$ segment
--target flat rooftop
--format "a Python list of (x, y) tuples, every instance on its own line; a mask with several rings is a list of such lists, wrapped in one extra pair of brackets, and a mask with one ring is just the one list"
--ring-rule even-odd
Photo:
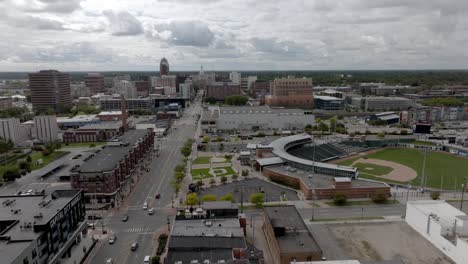
[[(4, 230), (0, 230), (0, 237), (9, 237), (11, 241), (20, 240), (34, 240), (39, 233), (35, 233), (32, 228), (19, 228), (25, 223), (29, 223), (38, 226), (47, 224), (57, 213), (76, 197), (80, 195), (80, 190), (58, 190), (46, 195), (28, 195), (0, 196), (0, 201), (2, 205), (0, 207), (0, 222), (6, 223), (10, 221), (19, 221), (10, 228), (4, 228)], [(3, 223), (0, 227), (4, 227)]]
[(64, 123), (81, 122), (89, 122), (97, 120), (99, 120), (97, 116), (98, 115), (77, 115), (73, 117), (57, 117), (57, 123)]
[(78, 128), (78, 130), (102, 130), (100, 129), (106, 130), (110, 129), (115, 130), (120, 129), (122, 126), (122, 121), (120, 120), (116, 121), (102, 121), (98, 123), (91, 124), (87, 124), (83, 126)]
[(244, 237), (243, 231), (240, 226), (239, 220), (236, 218), (223, 218), (221, 219), (206, 219), (194, 220), (176, 220), (171, 234), (173, 236), (205, 237)]
[[(300, 179), (308, 188), (312, 189), (319, 188), (317, 189), (324, 188), (322, 189), (334, 188), (334, 177), (330, 175), (321, 174), (317, 173), (312, 173), (309, 171), (303, 171), (298, 169), (294, 169), (294, 171), (290, 171), (289, 166), (281, 165), (283, 166), (270, 166), (265, 168), (283, 174)], [(387, 187), (388, 185), (382, 182), (362, 180), (357, 179), (355, 180), (351, 180), (351, 185), (353, 188), (368, 187)], [(350, 179), (347, 176), (346, 179)], [(341, 178), (337, 178), (338, 180)]]
[(316, 241), (308, 229), (303, 220), (301, 215), (298, 212), (294, 205), (289, 205), (287, 206), (265, 206), (264, 211), (265, 215), (269, 220), (273, 228), (285, 228), (285, 232), (283, 236), (276, 236), (278, 243), (281, 252), (286, 253), (315, 252), (322, 252)]
[(92, 172), (109, 171), (115, 168), (120, 161), (124, 158), (136, 143), (142, 139), (145, 135), (149, 133), (149, 130), (141, 130), (138, 129), (134, 130), (130, 130), (118, 137), (112, 140), (111, 142), (121, 142), (125, 145), (113, 146), (106, 146), (104, 147), (90, 159), (81, 166), (77, 171), (84, 172)]

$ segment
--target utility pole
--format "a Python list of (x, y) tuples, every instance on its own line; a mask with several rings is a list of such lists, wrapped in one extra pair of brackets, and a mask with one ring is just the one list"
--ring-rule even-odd
[(421, 192), (425, 193), (424, 192), (424, 191), (426, 183), (426, 177), (425, 173), (426, 163), (427, 152), (427, 148), (424, 149), (424, 154), (422, 170), (421, 181), (420, 183), (421, 187)]
[(466, 182), (466, 178), (464, 178), (464, 181), (462, 187), (462, 192), (460, 206), (460, 211), (462, 211), (464, 199), (465, 186)]

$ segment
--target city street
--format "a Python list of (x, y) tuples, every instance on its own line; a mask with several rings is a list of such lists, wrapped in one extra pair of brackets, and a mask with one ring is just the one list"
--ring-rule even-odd
[[(159, 157), (154, 156), (153, 161), (150, 166), (150, 172), (145, 171), (133, 188), (131, 193), (119, 209), (111, 211), (104, 220), (104, 228), (99, 220), (96, 229), (98, 235), (102, 228), (108, 230), (108, 234), (114, 234), (117, 238), (115, 244), (110, 245), (106, 239), (102, 240), (92, 254), (87, 263), (105, 263), (106, 259), (112, 258), (115, 264), (132, 263), (143, 263), (144, 256), (152, 254), (157, 237), (153, 237), (154, 232), (167, 224), (168, 219), (172, 219), (176, 211), (172, 207), (173, 201), (175, 207), (179, 200), (174, 198), (174, 193), (170, 184), (175, 166), (182, 161), (180, 149), (186, 140), (193, 137), (195, 133), (195, 127), (194, 116), (201, 111), (200, 101), (196, 101), (189, 107), (181, 118), (175, 122), (169, 134), (164, 139), (161, 144)], [(154, 207), (155, 211), (153, 215), (148, 215), (146, 210), (142, 209), (144, 202), (148, 203), (148, 208)], [(139, 248), (135, 251), (131, 251), (130, 247), (133, 242), (139, 242)], [(123, 215), (128, 215), (128, 222), (122, 222)], [(155, 195), (160, 193), (160, 198), (156, 200)]]

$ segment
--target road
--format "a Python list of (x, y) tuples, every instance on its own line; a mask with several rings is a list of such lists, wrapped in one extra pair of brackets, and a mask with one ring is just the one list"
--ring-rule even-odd
[[(143, 260), (146, 255), (151, 255), (154, 249), (153, 238), (154, 232), (168, 224), (168, 216), (170, 220), (175, 213), (175, 209), (172, 208), (172, 202), (174, 194), (170, 184), (173, 175), (174, 167), (182, 161), (182, 157), (180, 149), (187, 139), (193, 138), (196, 130), (196, 126), (194, 115), (201, 111), (201, 105), (199, 99), (190, 106), (181, 118), (175, 122), (171, 131), (164, 139), (161, 144), (159, 157), (155, 157), (150, 165), (151, 171), (142, 175), (132, 191), (132, 192), (127, 198), (124, 205), (117, 211), (113, 211), (104, 220), (104, 228), (117, 237), (115, 244), (111, 245), (105, 240), (99, 243), (89, 263), (105, 263), (106, 259), (111, 257), (116, 264), (131, 263), (143, 263)], [(149, 215), (141, 208), (146, 201), (149, 208), (154, 207), (155, 211), (154, 215)], [(139, 247), (135, 252), (130, 251), (131, 242), (139, 242)], [(129, 219), (127, 222), (122, 222), (123, 215), (128, 215)], [(102, 223), (98, 223), (96, 230), (102, 229)], [(160, 200), (155, 198), (157, 193), (161, 194)]]

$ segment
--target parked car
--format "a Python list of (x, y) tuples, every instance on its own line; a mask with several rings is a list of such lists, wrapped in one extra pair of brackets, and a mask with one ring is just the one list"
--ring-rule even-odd
[(131, 245), (131, 250), (134, 251), (138, 248), (138, 242), (133, 242)]
[(143, 210), (147, 210), (148, 208), (148, 204), (146, 201), (143, 205)]
[(153, 215), (154, 211), (154, 208), (150, 208), (148, 211), (148, 215)]
[(144, 257), (144, 263), (149, 263), (150, 261), (150, 256), (148, 255)]
[(122, 222), (124, 222), (128, 221), (128, 217), (129, 219), (128, 215), (126, 215), (122, 218)]
[(108, 258), (106, 261), (106, 264), (113, 264), (113, 262), (112, 258)]

